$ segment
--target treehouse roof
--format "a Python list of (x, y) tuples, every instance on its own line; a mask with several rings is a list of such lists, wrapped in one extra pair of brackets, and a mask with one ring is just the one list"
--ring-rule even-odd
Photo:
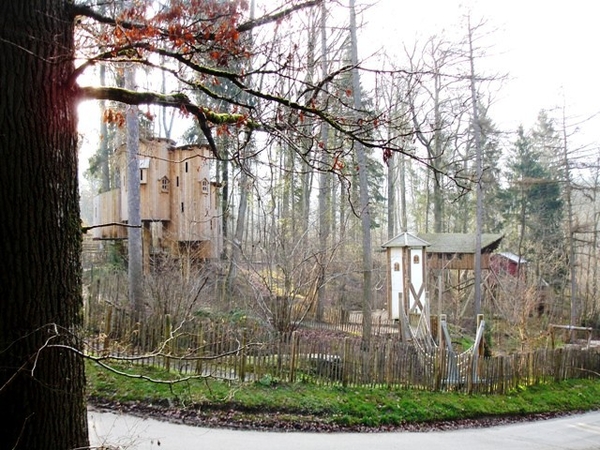
[[(476, 245), (476, 233), (419, 233), (418, 237), (432, 244), (427, 249), (427, 253), (451, 253), (474, 254)], [(503, 234), (497, 234), (485, 233), (481, 235), (481, 247), (482, 253), (489, 253), (495, 250), (499, 245), (503, 237)]]

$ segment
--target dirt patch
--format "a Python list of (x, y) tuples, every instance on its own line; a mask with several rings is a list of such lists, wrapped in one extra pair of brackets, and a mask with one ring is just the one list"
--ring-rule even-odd
[(139, 402), (121, 403), (92, 398), (88, 400), (92, 409), (103, 411), (116, 411), (144, 418), (150, 418), (170, 422), (196, 426), (251, 430), (273, 431), (326, 432), (382, 432), (401, 431), (422, 432), (452, 430), (470, 428), (478, 428), (549, 419), (579, 413), (581, 411), (575, 411), (567, 413), (550, 413), (516, 416), (493, 416), (446, 421), (419, 423), (407, 423), (396, 425), (388, 425), (373, 427), (361, 426), (346, 426), (332, 423), (326, 418), (289, 411), (255, 411), (224, 407), (215, 408), (198, 405), (179, 407), (162, 404), (147, 404)]

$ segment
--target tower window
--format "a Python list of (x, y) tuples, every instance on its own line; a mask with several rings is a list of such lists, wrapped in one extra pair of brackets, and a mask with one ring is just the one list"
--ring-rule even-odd
[(164, 193), (168, 193), (169, 191), (170, 180), (165, 176), (160, 180), (161, 182), (161, 192)]
[(149, 158), (141, 158), (143, 159), (139, 159), (140, 179), (140, 184), (147, 184), (148, 171), (150, 160)]

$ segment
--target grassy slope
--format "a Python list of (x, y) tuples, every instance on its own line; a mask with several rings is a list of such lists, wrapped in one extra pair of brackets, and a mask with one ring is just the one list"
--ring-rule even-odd
[[(573, 380), (561, 383), (527, 387), (506, 395), (468, 395), (449, 392), (435, 393), (403, 389), (322, 387), (304, 383), (280, 384), (271, 380), (241, 385), (212, 380), (196, 380), (170, 385), (129, 378), (112, 373), (88, 363), (87, 373), (90, 402), (117, 405), (159, 405), (157, 413), (163, 406), (165, 411), (182, 410), (201, 411), (205, 418), (227, 412), (229, 420), (250, 423), (262, 421), (266, 415), (277, 416), (278, 423), (287, 422), (296, 424), (300, 421), (313, 422), (339, 427), (391, 427), (405, 424), (503, 416), (516, 416), (600, 409), (600, 381), (586, 380)], [(136, 367), (131, 374), (142, 374), (157, 379), (172, 379), (175, 375), (152, 369)]]

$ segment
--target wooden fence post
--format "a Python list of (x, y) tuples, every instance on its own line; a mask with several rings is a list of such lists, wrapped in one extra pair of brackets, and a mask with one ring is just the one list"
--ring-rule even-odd
[(348, 376), (349, 362), (350, 350), (349, 339), (346, 337), (343, 342), (343, 350), (342, 373), (342, 383), (343, 387), (347, 387), (348, 383)]
[(391, 388), (393, 376), (393, 367), (394, 359), (392, 353), (392, 343), (389, 337), (386, 341), (385, 350), (384, 364), (385, 372), (385, 381), (387, 386)]
[(561, 381), (560, 373), (561, 373), (562, 351), (564, 351), (560, 348), (554, 350), (553, 360), (554, 368), (554, 379), (556, 382)]
[(247, 336), (247, 332), (245, 329), (243, 332), (241, 349), (239, 353), (240, 362), (239, 363), (239, 379), (242, 384), (245, 380), (246, 362), (246, 354)]
[(201, 375), (203, 371), (202, 357), (204, 350), (204, 335), (203, 328), (201, 325), (197, 333), (198, 334), (196, 348), (196, 357), (198, 358), (196, 362), (196, 374)]
[(105, 322), (105, 327), (104, 334), (105, 332), (103, 347), (103, 352), (108, 353), (110, 352), (110, 336), (112, 323), (112, 319), (113, 309), (112, 305), (109, 305), (107, 311)]
[(293, 331), (290, 338), (291, 343), (290, 356), (289, 382), (292, 383), (295, 381), (295, 376), (297, 357), (297, 342), (298, 336), (296, 331)]
[(164, 355), (165, 363), (165, 368), (168, 372), (171, 368), (170, 363), (171, 357), (170, 359), (172, 345), (171, 338), (172, 326), (171, 322), (171, 318), (169, 314), (165, 314), (165, 328), (164, 333), (165, 345), (164, 350), (165, 348), (165, 357)]

